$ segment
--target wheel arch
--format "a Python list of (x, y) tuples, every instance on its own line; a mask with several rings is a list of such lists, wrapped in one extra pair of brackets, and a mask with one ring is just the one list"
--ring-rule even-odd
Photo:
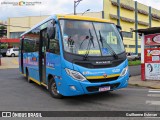
[(50, 74), (49, 73), (47, 78), (48, 84), (49, 84), (52, 78), (55, 80), (54, 77), (54, 75)]
[(27, 71), (29, 73), (28, 67), (25, 67), (25, 72), (27, 76)]

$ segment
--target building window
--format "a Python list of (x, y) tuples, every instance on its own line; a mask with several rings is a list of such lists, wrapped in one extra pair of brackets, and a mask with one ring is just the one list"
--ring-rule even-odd
[(10, 32), (10, 38), (19, 38), (20, 36), (23, 32)]
[[(136, 48), (136, 46), (134, 45), (129, 45), (129, 48)], [(138, 45), (138, 48), (141, 48), (141, 45)]]
[(125, 48), (129, 47), (127, 46), (129, 45), (124, 45)]
[(129, 48), (135, 48), (135, 45), (129, 45)]
[(129, 38), (133, 38), (133, 33), (129, 32), (122, 31), (123, 38), (124, 37)]

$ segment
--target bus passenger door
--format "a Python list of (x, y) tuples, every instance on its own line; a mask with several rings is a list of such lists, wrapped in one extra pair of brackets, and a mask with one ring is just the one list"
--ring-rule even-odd
[(45, 85), (46, 83), (46, 51), (47, 37), (47, 29), (44, 29), (40, 31), (40, 46), (39, 50), (40, 48), (39, 53), (39, 70), (40, 82), (44, 83)]
[(22, 38), (21, 41), (21, 46), (19, 56), (19, 60), (20, 70), (22, 73), (23, 75), (24, 73), (24, 68), (23, 61), (24, 57), (23, 59), (24, 46), (24, 38)]
[(59, 39), (59, 35), (58, 24), (53, 20), (52, 20), (48, 22), (47, 32), (48, 40), (47, 48), (46, 59), (46, 71), (47, 75), (51, 74), (52, 75), (56, 78), (54, 79), (60, 79), (61, 77), (61, 63), (60, 50)]

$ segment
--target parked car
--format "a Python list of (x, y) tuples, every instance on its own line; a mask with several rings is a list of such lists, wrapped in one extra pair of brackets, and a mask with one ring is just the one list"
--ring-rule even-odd
[(13, 57), (18, 56), (19, 52), (19, 48), (11, 48), (7, 50), (6, 56), (10, 56)]
[(132, 60), (140, 60), (141, 58), (139, 55), (134, 53), (128, 52), (127, 55), (128, 60), (134, 61)]
[(7, 49), (1, 49), (1, 54), (4, 58), (6, 55)]

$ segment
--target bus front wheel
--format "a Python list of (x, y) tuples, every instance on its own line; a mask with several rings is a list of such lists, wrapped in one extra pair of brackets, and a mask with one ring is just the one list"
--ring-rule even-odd
[(62, 95), (58, 93), (57, 88), (57, 86), (55, 80), (52, 78), (51, 78), (49, 83), (49, 87), (48, 88), (50, 93), (53, 98), (56, 98), (61, 99), (63, 96)]

